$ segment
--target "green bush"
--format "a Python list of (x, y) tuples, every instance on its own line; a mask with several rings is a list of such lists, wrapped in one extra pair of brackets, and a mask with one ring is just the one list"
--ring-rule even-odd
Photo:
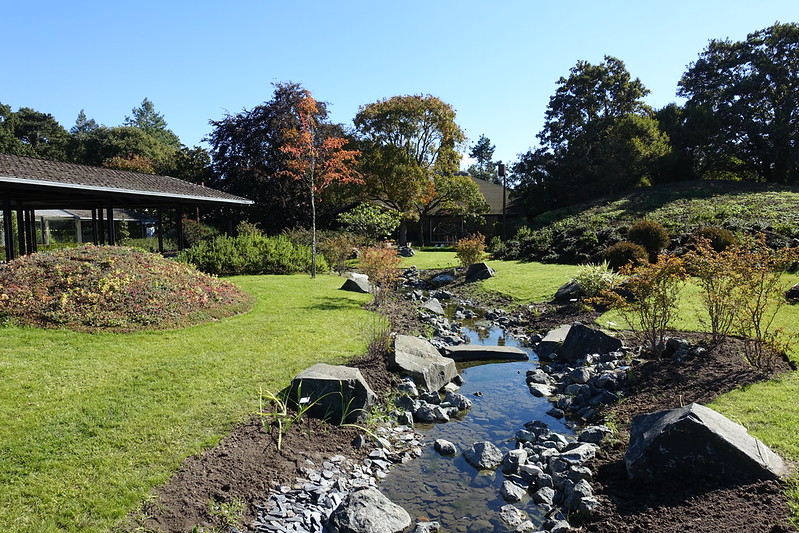
[(590, 264), (582, 265), (573, 279), (579, 286), (583, 297), (592, 298), (598, 295), (605, 290), (609, 290), (621, 281), (621, 277), (610, 269), (610, 264), (606, 261), (601, 264)]
[[(177, 259), (194, 265), (203, 272), (220, 275), (261, 274), (289, 274), (301, 272), (310, 272), (311, 264), (311, 249), (307, 246), (295, 244), (284, 235), (269, 237), (258, 234), (245, 234), (234, 237), (220, 236), (211, 241), (204, 241), (181, 253)], [(317, 270), (323, 272), (328, 270), (328, 265), (323, 256), (317, 256)]]
[(483, 260), (485, 255), (485, 236), (479, 233), (458, 239), (455, 248), (456, 254), (462, 266), (466, 268), (473, 264), (477, 263)]
[(627, 236), (628, 241), (638, 244), (644, 247), (648, 254), (651, 261), (654, 261), (660, 251), (667, 247), (670, 241), (669, 235), (665, 228), (660, 224), (654, 221), (644, 219), (636, 222), (628, 229)]
[(401, 216), (397, 211), (386, 209), (375, 205), (363, 203), (359, 205), (350, 211), (338, 215), (337, 219), (345, 228), (349, 232), (364, 238), (371, 244), (391, 236), (399, 226), (401, 221)]
[(721, 252), (737, 244), (737, 240), (734, 234), (729, 230), (714, 226), (705, 226), (698, 229), (691, 234), (693, 240), (706, 239), (714, 251)]
[(646, 249), (639, 244), (628, 241), (622, 241), (607, 248), (604, 254), (604, 258), (612, 269), (618, 270), (631, 262), (634, 267), (648, 263), (648, 254)]
[(190, 247), (195, 245), (200, 242), (212, 239), (219, 234), (219, 231), (208, 225), (191, 219), (184, 216), (182, 220), (183, 235), (186, 246)]

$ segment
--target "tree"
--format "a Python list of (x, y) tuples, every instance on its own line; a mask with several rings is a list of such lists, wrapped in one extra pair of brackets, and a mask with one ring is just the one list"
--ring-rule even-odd
[(47, 114), (25, 107), (12, 112), (10, 107), (0, 104), (0, 148), (7, 153), (60, 161), (67, 161), (67, 148), (69, 140), (69, 133), (56, 120), (51, 114)]
[(154, 103), (145, 97), (140, 106), (132, 109), (132, 116), (125, 116), (124, 126), (136, 127), (140, 129), (163, 144), (176, 150), (180, 149), (181, 143), (179, 137), (167, 127), (167, 123), (163, 115), (155, 111)]
[(469, 157), (476, 159), (476, 164), (470, 166), (468, 172), (471, 176), (491, 182), (501, 184), (497, 174), (497, 166), (492, 160), (495, 147), (485, 135), (481, 135), (479, 139), (471, 149), (469, 153)]
[(662, 160), (671, 150), (668, 136), (660, 130), (651, 110), (641, 99), (649, 92), (638, 78), (633, 79), (622, 61), (606, 55), (604, 61), (597, 66), (581, 60), (571, 70), (568, 78), (560, 77), (555, 94), (550, 98), (544, 129), (537, 135), (543, 146), (524, 154), (513, 167), (515, 178), (520, 180), (519, 193), (529, 195), (525, 202), (545, 209), (574, 203), (609, 193), (620, 192), (634, 186), (649, 185), (659, 180)]
[(33, 154), (29, 146), (25, 145), (15, 134), (15, 129), (16, 117), (10, 106), (0, 103), (0, 153), (29, 156)]
[(164, 144), (137, 127), (123, 126), (110, 128), (101, 126), (88, 133), (81, 135), (78, 144), (73, 143), (73, 158), (80, 157), (83, 164), (140, 171), (161, 174), (168, 174), (171, 170), (176, 150)]
[(418, 219), (421, 206), (430, 204), (442, 188), (436, 185), (446, 176), (450, 177), (457, 172), (460, 158), (456, 148), (466, 137), (455, 121), (455, 112), (450, 105), (435, 97), (428, 95), (408, 95), (393, 97), (361, 106), (353, 121), (361, 136), (362, 168), (367, 193), (371, 199), (379, 201), (401, 214), (399, 241), (401, 245), (407, 244), (407, 222)]
[(687, 98), (686, 111), (699, 115), (712, 115), (717, 121), (704, 144), (699, 146), (698, 152), (707, 154), (717, 168), (733, 172), (752, 173), (759, 179), (779, 183), (795, 182), (799, 177), (799, 156), (796, 150), (799, 137), (799, 23), (784, 24), (776, 23), (768, 28), (749, 34), (745, 41), (711, 40), (696, 62), (691, 64), (679, 83), (678, 94)]
[[(426, 196), (416, 206), (420, 220), (435, 213), (466, 216), (471, 215), (478, 216), (488, 211), (490, 207), (481, 192), (478, 185), (467, 175), (457, 174), (455, 175), (445, 175), (437, 176), (433, 183), (432, 193)], [(424, 232), (421, 232), (422, 244), (424, 246)]]
[(289, 124), (283, 134), (285, 141), (278, 149), (287, 156), (286, 168), (280, 172), (300, 182), (307, 188), (311, 209), (312, 249), (311, 278), (316, 277), (316, 255), (317, 249), (316, 226), (316, 209), (317, 195), (333, 182), (361, 182), (359, 173), (354, 170), (356, 159), (360, 155), (358, 151), (342, 149), (348, 142), (346, 138), (321, 135), (320, 131), (318, 103), (307, 89), (300, 89), (301, 96), (293, 110), (297, 120), (294, 124)]

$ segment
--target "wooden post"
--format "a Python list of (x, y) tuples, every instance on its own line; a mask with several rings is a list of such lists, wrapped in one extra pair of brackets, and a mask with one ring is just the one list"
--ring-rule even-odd
[(163, 217), (162, 208), (158, 206), (157, 211), (157, 227), (158, 245), (159, 253), (164, 254), (163, 231)]
[(18, 202), (17, 209), (17, 228), (19, 248), (19, 253), (20, 257), (27, 254), (26, 247), (25, 231), (24, 212), (22, 207)]
[(182, 220), (184, 213), (184, 206), (180, 206), (176, 209), (177, 213), (177, 230), (178, 234), (177, 238), (178, 242), (178, 250), (181, 251), (185, 248), (184, 234)]
[(109, 205), (107, 208), (107, 214), (108, 236), (108, 244), (112, 246), (116, 245), (116, 240), (114, 220), (113, 207)]
[(10, 196), (6, 193), (4, 200), (4, 211), (3, 215), (4, 221), (4, 235), (6, 258), (7, 261), (14, 259), (15, 255), (13, 233), (13, 229), (12, 212)]
[(96, 247), (99, 243), (99, 238), (97, 210), (96, 208), (92, 208), (91, 213), (92, 211), (92, 237), (93, 243)]

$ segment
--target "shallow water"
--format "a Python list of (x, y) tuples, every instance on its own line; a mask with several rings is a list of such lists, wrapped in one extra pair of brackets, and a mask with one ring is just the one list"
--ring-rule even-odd
[[(531, 361), (482, 364), (478, 366), (458, 365), (465, 382), (459, 391), (473, 401), (473, 407), (464, 414), (462, 419), (435, 425), (417, 425), (417, 429), (429, 444), (425, 446), (421, 457), (403, 465), (396, 465), (379, 487), (390, 499), (407, 510), (413, 518), (438, 521), (446, 532), (511, 531), (498, 519), (498, 509), (507, 504), (499, 492), (504, 478), (501, 472), (479, 472), (465, 461), (460, 453), (476, 442), (490, 441), (504, 452), (515, 447), (514, 434), (526, 421), (543, 420), (555, 432), (571, 435), (572, 431), (555, 419), (544, 413), (552, 407), (546, 400), (532, 396), (525, 382), (525, 373), (539, 365), (535, 353), (524, 347), (531, 355)], [(489, 345), (504, 344), (521, 347), (517, 341), (496, 327), (481, 328), (480, 321), (469, 325), (467, 331), (472, 342)], [(440, 437), (454, 443), (458, 450), (456, 457), (442, 457), (433, 449), (432, 442)], [(527, 512), (535, 525), (544, 520), (536, 506), (528, 496), (524, 500), (513, 505)], [(473, 396), (478, 391), (483, 396)]]

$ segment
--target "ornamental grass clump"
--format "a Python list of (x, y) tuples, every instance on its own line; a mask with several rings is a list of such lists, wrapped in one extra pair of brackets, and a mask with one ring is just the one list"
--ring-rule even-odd
[(252, 306), (252, 298), (230, 283), (202, 273), (192, 266), (166, 259), (160, 255), (125, 247), (93, 246), (89, 245), (47, 253), (38, 253), (18, 258), (0, 267), (0, 317), (22, 325), (69, 328), (80, 331), (127, 331), (181, 327), (244, 312)]

